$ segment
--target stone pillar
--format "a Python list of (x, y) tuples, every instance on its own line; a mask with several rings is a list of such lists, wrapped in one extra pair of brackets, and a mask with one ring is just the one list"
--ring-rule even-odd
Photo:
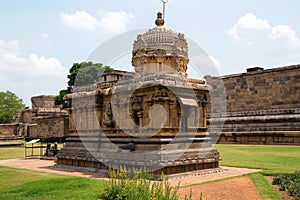
[(143, 111), (141, 111), (137, 113), (139, 120), (139, 126), (140, 126), (138, 131), (141, 133), (142, 133), (142, 128), (140, 127), (143, 127)]
[(168, 103), (168, 117), (167, 121), (168, 119), (167, 124), (168, 128), (171, 128), (172, 126), (171, 121), (172, 123), (171, 116), (172, 118), (171, 105), (172, 104), (170, 100)]
[(165, 124), (163, 124), (162, 128), (166, 128), (165, 127), (169, 128), (170, 126), (170, 105), (168, 101), (164, 101), (166, 102), (163, 102), (162, 106), (164, 107), (166, 114), (166, 119)]
[(86, 116), (86, 109), (84, 106), (81, 110), (81, 123), (82, 125), (81, 130), (85, 130), (87, 125)]
[(96, 129), (95, 122), (96, 118), (95, 120), (95, 111), (93, 106), (92, 105), (89, 109), (90, 116), (89, 114), (90, 118), (89, 116), (90, 120), (90, 129), (94, 129), (92, 130)]
[(75, 126), (74, 117), (73, 108), (69, 108), (68, 110), (69, 116), (69, 128), (70, 130), (74, 130), (76, 127)]
[(86, 128), (84, 129), (89, 130), (91, 129), (90, 112), (90, 107), (88, 104), (86, 108), (85, 108), (86, 122)]
[[(194, 111), (194, 117), (193, 115), (194, 120), (193, 124), (195, 124), (192, 126), (197, 127), (199, 126), (199, 123), (198, 123), (201, 117), (200, 115), (201, 115), (198, 108), (197, 107), (193, 107)], [(198, 122), (197, 120), (198, 118)]]
[(198, 106), (198, 111), (200, 115), (198, 121), (198, 127), (203, 127), (203, 118), (204, 120), (203, 115), (203, 106), (200, 104), (199, 108)]
[(182, 131), (182, 127), (180, 127), (181, 123), (182, 113), (180, 109), (177, 111), (177, 121), (176, 119), (177, 123), (178, 131)]
[(75, 129), (80, 129), (81, 125), (81, 110), (78, 108), (74, 109), (76, 110), (75, 113), (74, 117), (75, 125)]
[(95, 108), (93, 107), (90, 108), (91, 114), (91, 121), (92, 119), (91, 123), (92, 127), (91, 127), (94, 131), (97, 127), (96, 126), (96, 121)]
[(208, 103), (204, 102), (202, 104), (202, 111), (201, 116), (202, 114), (201, 118), (202, 116), (202, 123), (203, 123), (202, 125), (205, 129), (206, 127), (206, 122), (207, 124), (206, 119), (206, 112), (207, 104)]

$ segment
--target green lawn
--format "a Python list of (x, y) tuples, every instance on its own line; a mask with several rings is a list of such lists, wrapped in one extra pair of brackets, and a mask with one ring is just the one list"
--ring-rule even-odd
[(103, 187), (103, 182), (92, 179), (85, 178), (71, 177), (60, 175), (45, 173), (37, 172), (28, 170), (8, 168), (6, 167), (0, 167), (0, 199), (8, 199), (12, 200), (16, 199), (21, 200), (25, 200), (56, 199), (98, 199)]
[[(9, 168), (5, 167), (0, 167), (0, 199), (8, 199), (12, 200), (16, 199), (21, 200), (26, 200), (55, 199), (98, 199), (101, 192), (102, 186), (102, 182), (96, 180), (85, 178), (70, 177), (66, 176), (46, 173), (37, 172), (28, 170)], [(8, 159), (13, 158), (24, 158), (24, 147), (0, 147), (0, 160)]]
[(264, 174), (287, 173), (292, 173), (300, 169), (300, 146), (278, 146), (256, 145), (230, 145), (218, 144), (214, 146), (218, 149), (223, 160), (222, 160), (219, 165), (236, 167), (251, 168), (262, 169)]
[[(10, 147), (4, 146), (0, 146), (0, 160), (2, 160), (14, 158), (24, 158), (25, 154), (25, 150), (24, 146), (16, 146)], [(35, 148), (33, 149), (34, 151), (32, 152), (36, 155), (39, 155), (40, 153), (40, 148)], [(31, 155), (31, 149), (28, 148), (27, 151), (27, 155)], [(58, 143), (58, 148), (61, 149), (63, 145), (64, 144)], [(36, 143), (35, 145), (41, 145), (42, 144), (40, 143)], [(21, 141), (21, 140), (17, 142), (20, 142), (25, 143), (25, 141)], [(43, 149), (43, 153), (45, 153), (46, 149)], [(46, 143), (43, 143), (42, 145), (45, 146), (46, 146)]]
[(0, 160), (2, 160), (14, 158), (24, 158), (24, 147), (19, 146), (17, 147), (0, 147)]

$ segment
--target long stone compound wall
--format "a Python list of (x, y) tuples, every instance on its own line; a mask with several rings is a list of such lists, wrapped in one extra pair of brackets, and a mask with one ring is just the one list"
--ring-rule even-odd
[[(210, 112), (208, 121), (210, 134), (217, 140), (219, 136), (219, 143), (263, 144), (295, 144), (300, 145), (300, 64), (291, 66), (269, 69), (265, 70), (261, 68), (249, 68), (246, 73), (235, 74), (226, 76), (216, 77), (206, 76), (205, 78), (212, 89), (211, 94), (214, 98), (214, 107), (209, 103)], [(226, 98), (222, 98), (222, 91), (223, 87), (220, 83), (220, 79), (224, 85)], [(218, 105), (226, 104), (226, 111), (222, 110)]]

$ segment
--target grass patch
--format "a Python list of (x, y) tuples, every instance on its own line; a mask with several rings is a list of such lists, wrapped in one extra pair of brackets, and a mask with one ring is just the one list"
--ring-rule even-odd
[(232, 145), (216, 144), (215, 147), (219, 150), (220, 154), (223, 159), (220, 163), (220, 165), (226, 166), (247, 168), (251, 168), (260, 169), (264, 170), (263, 173), (268, 175), (272, 174), (285, 173), (292, 173), (300, 168), (300, 146), (279, 146), (257, 145)]
[(9, 168), (5, 167), (0, 167), (0, 179), (2, 180), (0, 183), (0, 199), (19, 199), (17, 200), (35, 199), (98, 199), (102, 191), (103, 186), (103, 182), (91, 179), (85, 178), (70, 177), (66, 176), (37, 172), (26, 170)]
[(281, 198), (274, 190), (261, 173), (253, 173), (253, 174), (246, 175), (251, 178), (261, 196), (264, 200), (281, 200)]
[(19, 146), (17, 147), (0, 147), (0, 160), (2, 160), (14, 158), (24, 158), (24, 147)]
[[(25, 156), (25, 147), (23, 146), (15, 146), (11, 147), (7, 146), (0, 146), (0, 160), (10, 159), (15, 158), (24, 158)], [(35, 155), (39, 155), (40, 153), (40, 148), (34, 148), (33, 150), (33, 154)], [(29, 157), (32, 153), (32, 150), (29, 148), (27, 148), (27, 154)], [(24, 140), (18, 140), (13, 142), (20, 142), (24, 144), (25, 144), (26, 141)], [(58, 143), (58, 148), (61, 149), (63, 145), (62, 143)], [(46, 148), (44, 148), (42, 153), (44, 154), (46, 152)], [(41, 145), (41, 143), (36, 143), (35, 146)], [(42, 143), (43, 146), (46, 146), (46, 143)], [(52, 145), (55, 143), (51, 143)], [(29, 144), (28, 147), (30, 146)]]
[(7, 189), (11, 187), (17, 186), (17, 185), (32, 181), (41, 180), (45, 178), (56, 178), (61, 177), (61, 176), (53, 174), (43, 173), (34, 171), (19, 169), (4, 167), (0, 167), (0, 190), (5, 189)]

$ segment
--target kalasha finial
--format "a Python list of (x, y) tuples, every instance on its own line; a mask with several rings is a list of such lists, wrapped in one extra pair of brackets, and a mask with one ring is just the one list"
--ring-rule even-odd
[(164, 19), (162, 18), (162, 14), (163, 13), (159, 12), (157, 14), (157, 19), (155, 20), (155, 24), (158, 26), (163, 26), (164, 24)]

